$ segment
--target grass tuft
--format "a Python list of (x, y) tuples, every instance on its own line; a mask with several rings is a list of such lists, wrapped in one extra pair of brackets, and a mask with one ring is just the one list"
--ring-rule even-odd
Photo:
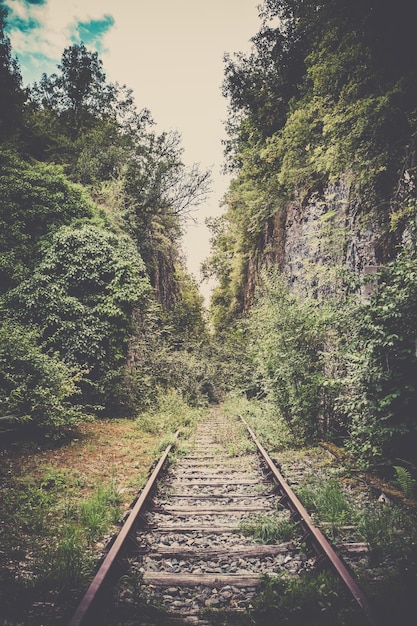
[(315, 514), (319, 521), (330, 524), (330, 531), (333, 537), (337, 535), (341, 526), (352, 523), (356, 521), (356, 514), (341, 486), (338, 481), (334, 479), (330, 479), (323, 481), (316, 478), (310, 480), (302, 487), (297, 492), (300, 499), (309, 512)]
[(288, 519), (287, 515), (267, 515), (260, 513), (244, 519), (240, 522), (237, 532), (255, 539), (264, 544), (271, 544), (289, 541), (293, 539), (298, 528), (298, 524)]

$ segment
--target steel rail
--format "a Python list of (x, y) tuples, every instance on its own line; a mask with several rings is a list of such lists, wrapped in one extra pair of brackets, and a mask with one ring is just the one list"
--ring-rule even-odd
[(243, 417), (239, 416), (242, 421), (245, 425), (258, 450), (277, 482), (277, 485), (282, 495), (282, 500), (291, 511), (294, 518), (297, 518), (305, 534), (304, 537), (312, 542), (317, 552), (327, 557), (332, 567), (344, 583), (353, 597), (364, 613), (372, 626), (377, 626), (379, 622), (373, 608), (348, 569), (346, 565), (337, 554), (324, 535), (313, 523), (311, 517), (294, 492), (285, 480), (273, 461), (261, 444), (253, 431)]
[[(115, 540), (104, 559), (83, 597), (68, 626), (85, 626), (88, 624), (95, 625), (94, 612), (97, 608), (99, 598), (106, 583), (109, 579), (111, 574), (115, 569), (122, 553), (127, 543), (131, 537), (140, 516), (150, 495), (160, 473), (174, 444), (170, 444), (166, 448), (129, 514)], [(176, 440), (180, 433), (179, 429), (174, 436)]]

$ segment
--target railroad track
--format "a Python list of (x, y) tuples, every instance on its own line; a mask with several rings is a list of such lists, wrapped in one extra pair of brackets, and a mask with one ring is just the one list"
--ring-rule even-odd
[[(333, 569), (342, 580), (351, 596), (363, 611), (369, 624), (377, 624), (372, 608), (343, 561), (335, 552), (319, 529), (315, 528), (310, 517), (248, 426), (242, 422), (228, 423), (219, 411), (213, 411), (210, 418), (199, 425), (185, 455), (166, 468), (171, 446), (167, 448), (153, 472), (147, 485), (135, 503), (120, 533), (111, 546), (71, 621), (69, 626), (84, 626), (96, 624), (143, 626), (156, 623), (161, 610), (168, 616), (163, 623), (209, 624), (201, 615), (208, 609), (237, 612), (250, 609), (257, 595), (257, 590), (264, 576), (295, 576), (301, 572), (326, 565)], [(279, 529), (290, 529), (293, 535), (264, 546), (243, 531), (261, 522)], [(246, 428), (251, 442), (243, 454), (234, 457), (228, 450), (228, 433), (229, 429)], [(125, 570), (128, 561), (129, 569), (118, 584), (110, 610), (103, 599), (109, 596), (109, 588)], [(140, 597), (139, 608), (132, 621), (132, 607), (137, 601), (135, 595)]]

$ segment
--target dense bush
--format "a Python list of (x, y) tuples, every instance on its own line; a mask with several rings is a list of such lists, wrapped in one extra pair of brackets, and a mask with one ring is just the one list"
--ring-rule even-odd
[(351, 310), (351, 322), (346, 339), (346, 375), (343, 381), (343, 392), (339, 398), (339, 406), (348, 416), (350, 440), (349, 445), (366, 462), (381, 461), (385, 458), (405, 458), (416, 463), (417, 427), (415, 409), (417, 402), (417, 361), (416, 350), (417, 328), (417, 250), (404, 250), (396, 260), (386, 265), (379, 273), (377, 289), (368, 304), (362, 304)]
[(104, 399), (104, 382), (125, 362), (130, 335), (132, 331), (132, 314), (134, 309), (142, 307), (149, 292), (149, 284), (143, 263), (128, 235), (115, 234), (91, 224), (86, 224), (77, 228), (71, 226), (63, 227), (51, 236), (49, 246), (44, 248), (42, 259), (30, 277), (8, 293), (5, 299), (10, 308), (15, 308), (15, 316), (24, 322), (38, 325), (42, 330), (42, 342), (45, 349), (57, 352), (66, 364), (84, 371), (85, 375), (80, 384), (84, 392), (83, 400), (102, 406)]
[(320, 417), (322, 386), (324, 380), (323, 363), (324, 329), (323, 321), (314, 302), (302, 301), (290, 292), (281, 278), (276, 274), (269, 277), (265, 274), (257, 303), (252, 310), (248, 323), (249, 335), (249, 348), (254, 366), (255, 381), (263, 392), (269, 395), (294, 434), (303, 439), (319, 435), (320, 429)]
[(41, 239), (48, 233), (76, 219), (91, 218), (94, 211), (92, 202), (82, 188), (69, 182), (60, 167), (38, 163), (27, 163), (11, 152), (0, 149), (0, 276), (1, 292), (5, 291), (29, 275), (33, 269), (34, 264), (39, 260)]
[(365, 302), (359, 290), (349, 297), (324, 303), (317, 300), (302, 299), (291, 292), (282, 277), (273, 274), (264, 278), (257, 302), (248, 318), (249, 356), (253, 365), (252, 382), (275, 405), (277, 413), (286, 420), (292, 432), (301, 438), (342, 436), (348, 447), (365, 466), (381, 463), (395, 464), (395, 458), (417, 463), (417, 427), (415, 408), (417, 401), (417, 251), (410, 248), (380, 270), (376, 292)]
[(21, 422), (26, 422), (36, 430), (53, 437), (59, 437), (83, 418), (78, 408), (74, 406), (74, 396), (76, 399), (78, 372), (64, 364), (55, 354), (44, 354), (38, 344), (39, 336), (37, 332), (10, 321), (4, 321), (0, 327), (0, 412), (2, 416), (14, 416)]

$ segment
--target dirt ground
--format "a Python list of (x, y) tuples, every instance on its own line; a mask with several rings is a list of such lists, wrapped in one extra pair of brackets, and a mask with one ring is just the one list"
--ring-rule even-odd
[(85, 497), (100, 482), (104, 484), (108, 481), (115, 480), (119, 491), (122, 495), (124, 505), (128, 506), (145, 479), (152, 461), (152, 450), (158, 438), (154, 435), (147, 434), (138, 429), (134, 421), (120, 419), (114, 420), (108, 419), (88, 423), (81, 425), (78, 436), (66, 443), (57, 447), (52, 445), (31, 447), (25, 450), (24, 446), (13, 445), (7, 449), (0, 450), (2, 481), (7, 481), (7, 475), (15, 476), (29, 476), (40, 481), (47, 471), (68, 472), (79, 479), (80, 488), (79, 497)]

